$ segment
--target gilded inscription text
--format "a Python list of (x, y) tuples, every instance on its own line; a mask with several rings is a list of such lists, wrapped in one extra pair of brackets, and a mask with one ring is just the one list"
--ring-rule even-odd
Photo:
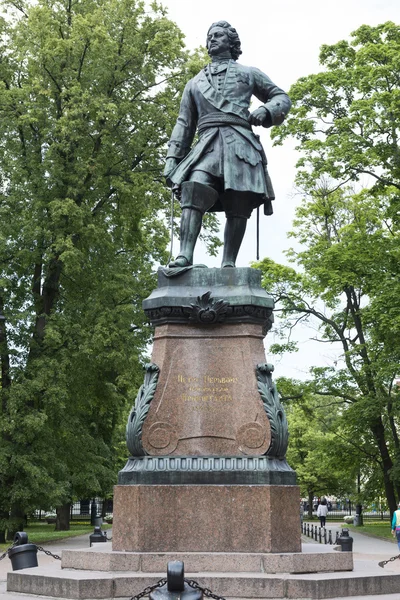
[(207, 375), (197, 377), (178, 374), (177, 378), (178, 384), (183, 384), (186, 390), (180, 394), (180, 398), (185, 402), (193, 403), (193, 406), (206, 405), (210, 407), (212, 403), (220, 405), (232, 401), (231, 386), (238, 383), (238, 377), (211, 376)]

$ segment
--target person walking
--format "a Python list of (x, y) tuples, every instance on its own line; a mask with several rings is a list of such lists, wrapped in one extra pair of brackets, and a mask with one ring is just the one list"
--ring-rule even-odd
[(393, 513), (392, 524), (392, 534), (396, 537), (399, 550), (400, 550), (400, 501), (398, 504), (398, 509)]
[(328, 508), (326, 499), (324, 498), (323, 498), (318, 506), (317, 511), (317, 517), (319, 517), (320, 521), (321, 527), (325, 527), (326, 521), (326, 517), (328, 512)]

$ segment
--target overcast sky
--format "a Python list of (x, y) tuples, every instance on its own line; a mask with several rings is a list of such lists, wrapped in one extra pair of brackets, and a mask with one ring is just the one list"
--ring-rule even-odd
[[(161, 0), (162, 4), (168, 8), (169, 18), (176, 22), (185, 35), (187, 47), (192, 48), (205, 44), (206, 33), (211, 23), (220, 20), (227, 20), (236, 28), (241, 39), (243, 53), (238, 61), (243, 64), (257, 67), (263, 71), (280, 87), (287, 91), (298, 78), (320, 71), (318, 60), (319, 49), (322, 44), (333, 44), (343, 39), (349, 39), (350, 33), (363, 24), (376, 25), (390, 20), (400, 24), (400, 0), (288, 0), (281, 2), (266, 0)], [(275, 191), (274, 216), (268, 217), (260, 216), (260, 258), (267, 256), (278, 262), (287, 262), (283, 252), (291, 245), (287, 237), (299, 199), (294, 192), (295, 165), (298, 158), (293, 142), (285, 142), (284, 147), (272, 148), (269, 132), (261, 128), (257, 128), (268, 156), (269, 170)], [(268, 361), (276, 363), (276, 377), (283, 376), (304, 379), (312, 365), (330, 365), (338, 352), (325, 344), (309, 341), (316, 333), (302, 328), (299, 332), (300, 352), (282, 358), (268, 357), (268, 344), (274, 341), (272, 333), (268, 334), (266, 344)], [(238, 267), (248, 266), (255, 258), (255, 213), (250, 221), (237, 262)], [(210, 267), (220, 267), (221, 258), (208, 257), (199, 244), (195, 252), (195, 262), (203, 262)], [(255, 98), (254, 109), (260, 103)], [(178, 246), (175, 241), (175, 255)]]

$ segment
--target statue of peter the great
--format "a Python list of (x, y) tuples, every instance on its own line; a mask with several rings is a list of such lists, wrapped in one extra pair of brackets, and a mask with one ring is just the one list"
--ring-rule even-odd
[[(225, 228), (222, 267), (234, 267), (239, 249), (245, 232), (247, 221), (253, 209), (263, 204), (265, 215), (272, 215), (273, 188), (268, 174), (266, 157), (258, 137), (252, 132), (252, 125), (267, 127), (282, 124), (291, 106), (289, 96), (258, 69), (241, 65), (236, 62), (242, 51), (239, 37), (235, 29), (225, 21), (219, 21), (211, 25), (207, 35), (207, 47), (212, 62), (187, 83), (182, 98), (179, 115), (170, 140), (164, 174), (167, 181), (180, 199), (182, 209), (179, 256), (168, 267), (184, 267), (192, 265), (194, 248), (201, 229), (202, 219), (205, 212), (224, 211), (227, 219)], [(253, 94), (264, 104), (250, 114), (249, 107)], [(199, 141), (190, 149), (197, 129)]]

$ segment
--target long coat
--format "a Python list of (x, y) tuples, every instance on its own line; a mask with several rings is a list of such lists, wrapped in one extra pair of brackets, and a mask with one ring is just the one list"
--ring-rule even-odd
[[(181, 102), (179, 115), (171, 136), (167, 157), (174, 157), (180, 161), (177, 167), (170, 173), (165, 173), (170, 183), (179, 185), (188, 179), (193, 169), (198, 169), (223, 178), (225, 191), (229, 189), (256, 194), (259, 198), (258, 204), (265, 203), (264, 214), (272, 214), (271, 200), (275, 198), (267, 168), (267, 160), (258, 136), (249, 128), (243, 126), (222, 123), (218, 126), (209, 127), (202, 131), (196, 144), (190, 149), (194, 138), (199, 120), (211, 114), (225, 113), (248, 121), (250, 113), (249, 108), (252, 96), (256, 96), (263, 104), (267, 110), (264, 127), (282, 124), (291, 106), (289, 96), (271, 81), (269, 77), (256, 68), (241, 65), (230, 59), (218, 70), (223, 72), (222, 85), (217, 87), (209, 65), (188, 82), (184, 90)], [(211, 210), (222, 210), (218, 202)]]

